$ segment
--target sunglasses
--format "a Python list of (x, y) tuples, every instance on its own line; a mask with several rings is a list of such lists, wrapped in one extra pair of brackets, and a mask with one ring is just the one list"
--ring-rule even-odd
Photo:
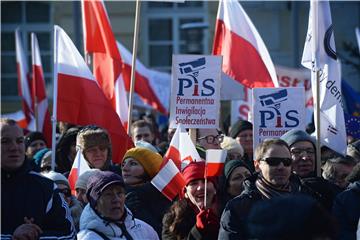
[(289, 166), (292, 164), (292, 160), (291, 158), (287, 158), (271, 157), (267, 157), (269, 158), (265, 158), (261, 159), (261, 161), (265, 161), (269, 166), (277, 166), (282, 162), (284, 166), (288, 167)]

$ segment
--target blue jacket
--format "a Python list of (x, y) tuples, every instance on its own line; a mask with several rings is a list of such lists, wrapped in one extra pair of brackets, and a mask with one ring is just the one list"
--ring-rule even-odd
[(31, 170), (29, 163), (25, 161), (22, 167), (14, 172), (8, 172), (2, 169), (1, 192), (1, 239), (11, 239), (12, 235), (16, 228), (24, 223), (24, 217), (30, 218), (34, 218), (34, 223), (42, 229), (43, 233), (39, 239), (74, 239), (76, 235), (74, 229), (70, 211), (67, 204), (63, 198), (59, 193), (54, 182)]

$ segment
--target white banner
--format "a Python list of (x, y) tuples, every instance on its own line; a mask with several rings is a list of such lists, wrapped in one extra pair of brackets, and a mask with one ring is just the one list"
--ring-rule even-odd
[(289, 130), (296, 129), (305, 130), (305, 99), (304, 88), (255, 88), (253, 91), (253, 109), (252, 113), (253, 125), (253, 138), (254, 150), (259, 143), (268, 138), (279, 138)]
[(170, 127), (175, 129), (178, 124), (182, 124), (186, 128), (219, 128), (220, 97), (221, 75), (221, 70), (222, 58), (218, 56), (192, 55), (173, 55), (172, 63), (172, 79), (171, 96), (170, 119)]

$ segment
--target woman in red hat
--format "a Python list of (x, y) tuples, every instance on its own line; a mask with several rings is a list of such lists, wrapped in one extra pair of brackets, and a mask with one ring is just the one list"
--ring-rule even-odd
[(205, 196), (205, 180), (204, 176), (205, 168), (205, 162), (191, 162), (182, 172), (186, 185), (183, 192), (183, 196), (178, 200), (174, 202), (169, 210), (164, 216), (163, 221), (162, 239), (217, 239), (219, 228), (219, 214), (216, 188), (217, 183), (215, 178), (208, 178), (206, 189), (206, 199)]

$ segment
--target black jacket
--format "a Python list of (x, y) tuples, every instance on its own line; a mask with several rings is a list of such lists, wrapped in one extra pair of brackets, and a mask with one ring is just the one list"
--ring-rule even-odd
[[(222, 214), (220, 223), (219, 240), (236, 239), (248, 239), (248, 234), (246, 228), (247, 219), (251, 209), (254, 204), (260, 201), (267, 200), (256, 187), (255, 182), (258, 177), (257, 173), (256, 175), (250, 177), (244, 181), (244, 191), (238, 196), (229, 201), (226, 206)], [(292, 193), (304, 193), (313, 197), (315, 197), (312, 192), (312, 190), (303, 185), (300, 180), (296, 175), (292, 175), (290, 178), (293, 187)]]
[(357, 181), (351, 184), (350, 184), (348, 188), (337, 196), (334, 202), (333, 209), (333, 213), (335, 217), (336, 217), (340, 227), (340, 232), (339, 239), (350, 240), (356, 240), (356, 233), (358, 225), (360, 214), (360, 181)]
[(24, 217), (33, 218), (35, 223), (42, 229), (43, 233), (41, 239), (57, 238), (62, 237), (61, 239), (74, 239), (76, 235), (74, 229), (71, 214), (66, 202), (56, 189), (54, 190), (56, 186), (52, 180), (46, 178), (31, 170), (29, 163), (26, 160), (21, 168), (14, 172), (8, 172), (2, 169), (1, 190), (1, 239), (11, 239), (12, 235), (16, 228), (24, 223)]

